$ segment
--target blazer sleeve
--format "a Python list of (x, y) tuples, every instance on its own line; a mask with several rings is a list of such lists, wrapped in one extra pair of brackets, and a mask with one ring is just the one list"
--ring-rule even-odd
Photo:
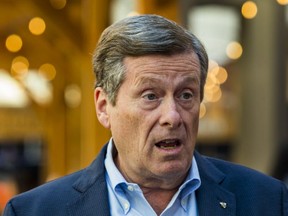
[(4, 212), (2, 216), (16, 216), (16, 214), (15, 213), (11, 202), (8, 202), (5, 208)]

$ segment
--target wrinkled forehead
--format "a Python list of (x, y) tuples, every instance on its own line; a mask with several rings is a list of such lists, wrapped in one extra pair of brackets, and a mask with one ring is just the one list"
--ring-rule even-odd
[(171, 55), (163, 54), (151, 54), (140, 56), (127, 56), (123, 59), (123, 63), (124, 67), (126, 73), (135, 73), (140, 75), (143, 73), (151, 73), (151, 75), (154, 73), (160, 75), (162, 71), (165, 75), (165, 72), (173, 72), (192, 73), (200, 73), (201, 68), (199, 59), (197, 55), (192, 51), (189, 52), (179, 53)]

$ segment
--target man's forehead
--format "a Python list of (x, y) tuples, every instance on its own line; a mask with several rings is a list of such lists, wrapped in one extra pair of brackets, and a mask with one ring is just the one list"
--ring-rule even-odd
[(193, 52), (183, 52), (185, 53), (172, 54), (174, 55), (157, 54), (138, 56), (126, 56), (123, 60), (123, 64), (127, 73), (127, 71), (136, 70), (140, 72), (146, 72), (147, 69), (149, 73), (151, 71), (157, 72), (157, 70), (158, 70), (162, 71), (162, 66), (164, 70), (168, 69), (175, 70), (189, 71), (189, 70), (193, 73), (199, 71), (200, 71), (200, 62), (198, 56)]

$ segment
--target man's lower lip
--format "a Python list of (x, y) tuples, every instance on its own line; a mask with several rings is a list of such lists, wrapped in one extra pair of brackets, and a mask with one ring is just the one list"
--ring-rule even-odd
[(176, 145), (174, 146), (162, 146), (158, 147), (158, 148), (166, 150), (170, 150), (175, 149), (179, 147), (180, 146)]

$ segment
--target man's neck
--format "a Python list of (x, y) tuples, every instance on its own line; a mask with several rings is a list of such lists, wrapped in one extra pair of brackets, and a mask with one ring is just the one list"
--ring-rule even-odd
[(158, 189), (150, 189), (141, 187), (141, 188), (146, 199), (157, 215), (160, 215), (164, 210), (167, 206), (176, 192), (177, 190), (177, 188), (169, 190), (165, 189), (166, 190)]

